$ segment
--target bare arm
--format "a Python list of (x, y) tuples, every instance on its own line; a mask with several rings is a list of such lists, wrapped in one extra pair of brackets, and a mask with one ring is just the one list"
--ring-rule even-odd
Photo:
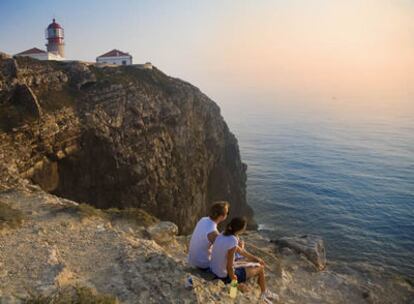
[(215, 230), (215, 231), (210, 232), (207, 236), (208, 239), (211, 244), (212, 244), (216, 241), (215, 240), (219, 234), (218, 231)]
[(228, 276), (229, 276), (231, 280), (237, 280), (237, 276), (234, 273), (233, 265), (234, 261), (234, 256), (236, 251), (238, 247), (236, 246), (228, 250), (227, 257), (227, 265), (226, 265)]
[(264, 265), (264, 263), (262, 259), (251, 254), (245, 250), (245, 249), (238, 246), (237, 247), (236, 252), (243, 256), (252, 261), (257, 262)]

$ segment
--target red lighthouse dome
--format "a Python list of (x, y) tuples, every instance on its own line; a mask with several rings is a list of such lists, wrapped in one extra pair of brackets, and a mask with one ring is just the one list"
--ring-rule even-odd
[(54, 29), (58, 28), (63, 29), (60, 24), (57, 23), (53, 17), (53, 20), (51, 24), (49, 24), (48, 29)]
[(64, 31), (61, 25), (56, 22), (53, 18), (53, 23), (49, 24), (46, 30), (46, 38), (48, 42), (46, 45), (47, 47), (47, 51), (53, 53), (62, 57), (64, 57)]

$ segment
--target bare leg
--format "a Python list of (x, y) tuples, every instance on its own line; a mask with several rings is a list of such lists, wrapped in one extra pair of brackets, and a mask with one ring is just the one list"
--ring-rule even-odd
[(247, 279), (257, 276), (258, 276), (258, 283), (262, 292), (264, 292), (266, 289), (266, 283), (265, 279), (264, 268), (263, 266), (258, 266), (260, 267), (250, 267), (246, 268), (246, 275)]
[(258, 283), (260, 287), (262, 293), (266, 291), (266, 282), (265, 278), (264, 269), (265, 268), (261, 267), (261, 271), (259, 272)]

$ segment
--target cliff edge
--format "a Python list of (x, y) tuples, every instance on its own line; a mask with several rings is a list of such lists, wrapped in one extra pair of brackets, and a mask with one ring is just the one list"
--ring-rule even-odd
[[(86, 204), (81, 204), (49, 194), (38, 187), (29, 184), (0, 193), (0, 303), (8, 304), (27, 303), (33, 304), (44, 303), (64, 304), (69, 303), (96, 303), (109, 304), (126, 303), (227, 304), (245, 304), (258, 303), (260, 291), (254, 279), (248, 282), (249, 291), (238, 295), (235, 300), (229, 297), (228, 288), (222, 282), (189, 267), (186, 261), (189, 236), (177, 236), (177, 226), (170, 222), (161, 222), (143, 211), (136, 209), (96, 209)], [(267, 281), (270, 289), (278, 293), (281, 299), (279, 303), (380, 304), (412, 304), (414, 289), (406, 280), (386, 278), (376, 270), (365, 273), (363, 278), (353, 272), (337, 273), (328, 268), (321, 272), (302, 254), (298, 254), (286, 247), (281, 248), (265, 239), (257, 231), (250, 231), (242, 236), (249, 251), (263, 258), (266, 264)], [(190, 289), (185, 289), (185, 283), (191, 275), (194, 287)]]
[(118, 208), (139, 207), (161, 219), (176, 222), (182, 234), (190, 232), (198, 218), (206, 213), (210, 203), (216, 200), (228, 200), (231, 204), (230, 216), (243, 215), (248, 217), (250, 226), (254, 226), (252, 209), (246, 204), (246, 165), (241, 162), (237, 141), (221, 116), (219, 107), (198, 89), (188, 83), (168, 76), (157, 69), (146, 70), (136, 66), (103, 67), (77, 62), (39, 61), (25, 57), (13, 58), (1, 53), (0, 58), (0, 187), (6, 189), (15, 186), (22, 179), (28, 179), (42, 187), (45, 191), (79, 202), (85, 202), (100, 208)]

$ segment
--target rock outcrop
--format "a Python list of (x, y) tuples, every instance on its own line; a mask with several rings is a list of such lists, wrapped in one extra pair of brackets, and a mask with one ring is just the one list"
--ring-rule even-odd
[(3, 54), (0, 57), (0, 186), (4, 189), (16, 186), (24, 179), (29, 179), (50, 193), (103, 208), (117, 207), (121, 208), (140, 207), (163, 220), (168, 220), (177, 224), (181, 233), (189, 232), (198, 218), (206, 212), (210, 203), (216, 200), (227, 200), (232, 204), (231, 214), (248, 216), (250, 225), (254, 226), (251, 208), (246, 204), (246, 165), (241, 162), (237, 141), (221, 116), (219, 107), (198, 89), (183, 81), (168, 76), (157, 69), (147, 70), (136, 66), (114, 67), (99, 67), (79, 62), (63, 62), (39, 61), (28, 58), (12, 58)]
[(174, 240), (178, 232), (178, 228), (174, 223), (170, 222), (162, 222), (149, 226), (146, 230), (150, 238), (160, 244), (164, 244), (170, 242)]
[(283, 237), (272, 242), (278, 245), (281, 250), (286, 247), (292, 249), (298, 253), (303, 254), (313, 263), (318, 270), (323, 270), (326, 266), (326, 253), (324, 243), (321, 237), (313, 235), (304, 235), (300, 236), (288, 237)]

